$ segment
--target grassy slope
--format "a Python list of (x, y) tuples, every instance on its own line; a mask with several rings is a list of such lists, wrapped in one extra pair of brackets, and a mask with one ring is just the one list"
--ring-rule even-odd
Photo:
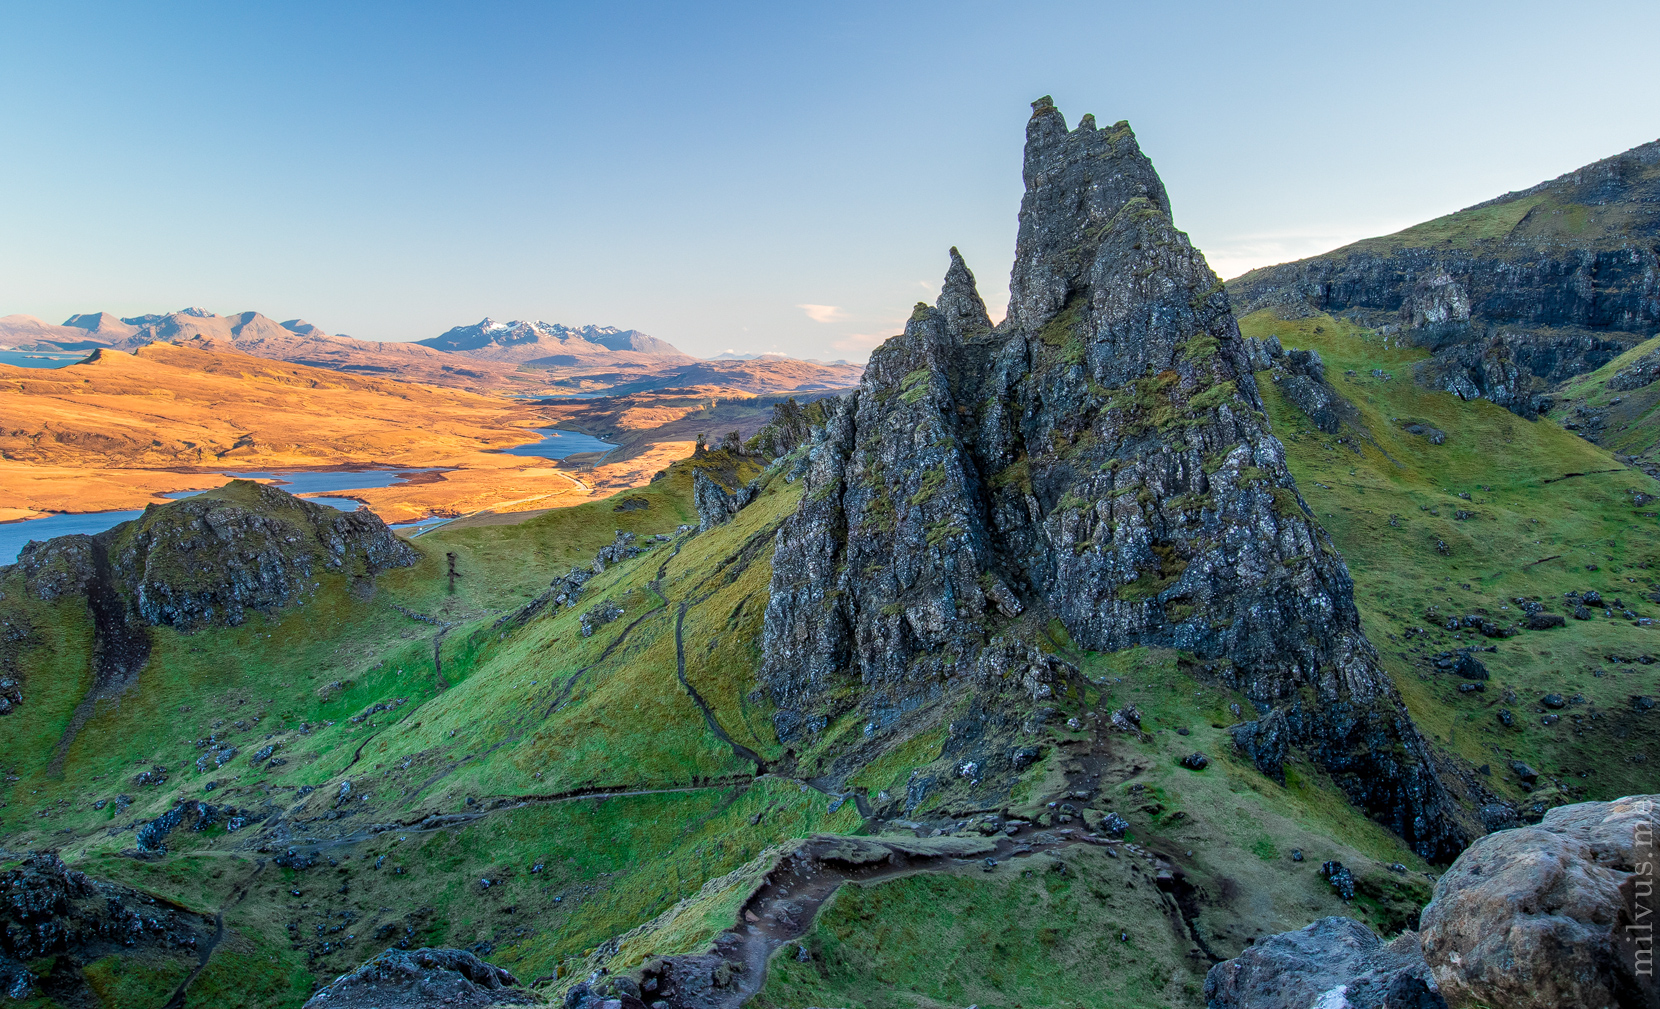
[[(733, 739), (777, 760), (766, 703), (752, 695), (773, 531), (801, 490), (780, 480), (729, 525), (664, 546), (593, 579), (578, 608), (543, 614), (517, 630), (493, 622), (624, 529), (666, 533), (692, 517), (688, 465), (638, 493), (650, 507), (617, 513), (617, 498), (551, 513), (521, 524), (433, 532), (415, 541), (427, 556), (416, 568), (384, 575), (367, 601), (331, 580), (305, 608), (187, 637), (157, 631), (156, 657), (133, 692), (101, 710), (72, 749), (61, 780), (44, 775), (52, 744), (85, 687), (85, 619), (77, 604), (27, 604), (40, 644), (26, 655), (27, 704), (8, 719), (0, 763), (9, 773), (0, 847), (59, 846), (84, 868), (209, 910), (223, 907), (233, 935), (192, 988), (192, 1005), (280, 1006), (394, 941), (478, 946), (522, 976), (535, 977), (666, 910), (783, 838), (859, 825), (850, 803), (831, 815), (824, 796), (755, 770), (712, 736), (675, 675), (674, 613), (686, 601), (686, 675)], [(1618, 472), (1544, 485), (1546, 476), (1614, 467), (1605, 454), (1551, 425), (1415, 389), (1406, 378), (1411, 357), (1327, 319), (1290, 324), (1253, 316), (1246, 329), (1321, 350), (1385, 451), (1332, 444), (1262, 384), (1305, 494), (1350, 560), (1365, 621), (1428, 733), (1494, 774), (1491, 787), (1520, 798), (1492, 746), (1529, 761), (1598, 797), (1638, 790), (1645, 767), (1619, 761), (1646, 739), (1625, 698), (1652, 689), (1652, 667), (1596, 662), (1602, 653), (1655, 651), (1650, 631), (1603, 619), (1499, 642), (1488, 693), (1462, 697), (1447, 677), (1422, 669), (1403, 633), (1430, 606), (1505, 615), (1506, 598), (1593, 587), (1634, 600), (1651, 536), (1628, 502), (1645, 478)], [(831, 902), (808, 939), (812, 963), (791, 961), (762, 996), (770, 1004), (1062, 1004), (1082, 997), (1081, 976), (1130, 1005), (1192, 1002), (1204, 964), (1134, 865), (1081, 850), (1065, 854), (1071, 875), (1008, 870), (893, 881)], [(1185, 676), (1173, 654), (1138, 650), (1076, 658), (1091, 683), (1070, 712), (1137, 703), (1149, 737), (1112, 736), (1097, 748), (1106, 783), (1095, 804), (1127, 815), (1136, 839), (1174, 858), (1204, 894), (1199, 930), (1225, 956), (1248, 939), (1346, 910), (1314, 872), (1326, 857), (1355, 866), (1371, 888), (1348, 910), (1389, 929), (1427, 878), (1398, 841), (1354, 812), (1307, 765), (1293, 765), (1284, 789), (1233, 759), (1223, 730), (1231, 698)], [(364, 834), (323, 848), (323, 864), (302, 872), (275, 867), (222, 828), (174, 832), (165, 860), (130, 860), (131, 823), (166, 809), (177, 795), (286, 813), (294, 841), (350, 835), (370, 823), (491, 809), (471, 826)], [(1034, 813), (1067, 786), (1068, 762), (1089, 737), (1052, 724), (1012, 803)], [(913, 769), (938, 763), (944, 734), (935, 729), (885, 753), (851, 778), (872, 791), (901, 788)], [(695, 949), (726, 921), (716, 900), (629, 957)], [(221, 772), (197, 776), (195, 740), (218, 728), (244, 751)], [(1548, 688), (1589, 698), (1547, 730), (1525, 703)], [(442, 687), (432, 661), (434, 628), (392, 610), (391, 602), (456, 624), (444, 638)], [(577, 615), (603, 598), (617, 601), (625, 615), (583, 639)], [(1437, 448), (1388, 423), (1393, 416), (1426, 420), (1450, 434)], [(246, 755), (270, 733), (287, 765), (254, 771)], [(1510, 686), (1522, 729), (1499, 731), (1491, 715)], [(158, 762), (172, 769), (162, 789), (133, 787), (131, 775)], [(998, 949), (974, 938), (1008, 932), (1019, 908), (1062, 910), (1044, 921), (1029, 912)], [(594, 786), (654, 793), (600, 799), (555, 797)], [(443, 575), (443, 553), (454, 550), (463, 578), (450, 596)], [(1343, 382), (1343, 369), (1395, 371), (1397, 380)], [(120, 791), (137, 798), (129, 812), (90, 808)], [(351, 723), (371, 703), (405, 697), (406, 705)], [(1196, 748), (1214, 759), (1198, 774), (1176, 764)], [(354, 781), (354, 801), (334, 807), (341, 779)], [(1404, 878), (1382, 868), (1399, 860), (1414, 870)], [(1458, 642), (1438, 631), (1428, 653)]]
[(1573, 422), (1576, 408), (1582, 405), (1606, 413), (1606, 426), (1598, 442), (1612, 452), (1631, 457), (1649, 472), (1660, 472), (1660, 382), (1624, 392), (1611, 391), (1607, 384), (1619, 371), (1660, 347), (1660, 336), (1640, 344), (1596, 371), (1567, 381), (1557, 390), (1556, 404), (1548, 414), (1565, 424)]
[[(1495, 255), (1527, 255), (1538, 249), (1558, 246), (1615, 248), (1653, 227), (1653, 213), (1638, 199), (1612, 203), (1580, 202), (1575, 184), (1562, 184), (1518, 198), (1471, 207), (1386, 235), (1365, 239), (1301, 262), (1322, 259), (1346, 259), (1353, 254), (1386, 256), (1405, 249), (1425, 249), (1433, 251), (1468, 250), (1483, 246)], [(1628, 166), (1625, 185), (1651, 185), (1660, 175), (1660, 166)], [(1235, 278), (1235, 284), (1277, 267), (1264, 267)]]
[[(1602, 798), (1652, 790), (1656, 726), (1632, 712), (1631, 696), (1655, 693), (1658, 665), (1612, 662), (1606, 656), (1660, 655), (1660, 631), (1605, 617), (1492, 642), (1468, 631), (1448, 632), (1430, 618), (1481, 614), (1503, 625), (1520, 619), (1516, 597), (1537, 598), (1552, 612), (1565, 613), (1564, 592), (1595, 589), (1651, 617), (1657, 608), (1644, 597), (1660, 588), (1654, 510), (1634, 495), (1660, 492), (1653, 480), (1549, 421), (1528, 422), (1486, 401), (1467, 402), (1417, 387), (1409, 376), (1422, 351), (1390, 347), (1369, 331), (1326, 317), (1287, 322), (1258, 312), (1240, 323), (1247, 335), (1277, 335), (1286, 346), (1318, 349), (1336, 388), (1358, 407), (1375, 444), (1323, 435), (1278, 394), (1268, 374), (1258, 376), (1277, 434), (1285, 443), (1299, 486), (1349, 563), (1364, 624), (1426, 733), (1476, 766), (1491, 767), (1483, 782), (1508, 799), (1533, 801), (1507, 771), (1513, 758), (1530, 763), (1575, 797)], [(1449, 648), (1492, 643), (1498, 653), (1481, 657), (1494, 676), (1484, 693), (1459, 694), (1457, 677), (1434, 670), (1426, 658)], [(1554, 692), (1586, 699), (1561, 711), (1557, 725), (1542, 725), (1541, 695)], [(1443, 446), (1408, 433), (1397, 422), (1418, 420), (1447, 432)], [(1517, 728), (1505, 729), (1495, 717), (1501, 708), (1513, 711)]]

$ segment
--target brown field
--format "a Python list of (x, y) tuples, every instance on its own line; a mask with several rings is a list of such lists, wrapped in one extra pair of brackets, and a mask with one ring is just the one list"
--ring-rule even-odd
[[(776, 399), (717, 384), (584, 401), (529, 401), (355, 374), (241, 354), (227, 345), (196, 339), (177, 344), (153, 343), (130, 353), (100, 349), (85, 363), (54, 370), (0, 366), (0, 522), (53, 513), (141, 508), (167, 492), (218, 487), (225, 471), (335, 469), (352, 467), (440, 469), (395, 486), (335, 493), (362, 501), (391, 523), (430, 516), (530, 514), (642, 485), (673, 461), (691, 455), (698, 433), (715, 441), (732, 429), (747, 437), (769, 418)], [(499, 450), (536, 440), (526, 428), (556, 426), (598, 436), (620, 446), (602, 458), (577, 456), (561, 462), (501, 454)]]
[(536, 411), (517, 401), (404, 382), (366, 377), (243, 355), (221, 347), (152, 344), (132, 354), (103, 350), (86, 363), (55, 370), (0, 367), (0, 519), (23, 518), (46, 512), (135, 508), (160, 499), (162, 492), (218, 486), (225, 470), (314, 469), (349, 467), (444, 467), (447, 472), (383, 490), (359, 492), (389, 521), (470, 511), (518, 499), (571, 503), (594, 495), (596, 484), (559, 471), (546, 460), (491, 452), (535, 440), (524, 428), (548, 423)]

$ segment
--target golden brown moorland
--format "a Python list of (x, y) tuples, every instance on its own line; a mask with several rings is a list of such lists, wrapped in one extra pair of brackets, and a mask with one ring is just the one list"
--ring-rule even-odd
[(355, 493), (391, 522), (435, 514), (458, 514), (516, 501), (542, 507), (588, 498), (595, 483), (561, 472), (546, 459), (501, 454), (499, 450), (534, 441), (537, 436), (525, 429), (546, 421), (521, 402), (405, 382), (360, 376), (239, 354), (221, 346), (154, 344), (129, 353), (101, 349), (84, 363), (54, 370), (0, 366), (0, 520), (58, 511), (78, 512), (141, 507), (166, 492), (219, 486), (226, 470), (317, 469), (350, 467), (441, 468), (410, 483)]

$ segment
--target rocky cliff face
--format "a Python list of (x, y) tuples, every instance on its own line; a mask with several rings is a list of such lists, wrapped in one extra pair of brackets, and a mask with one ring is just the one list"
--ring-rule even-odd
[[(238, 480), (215, 492), (147, 509), (144, 515), (96, 537), (77, 535), (27, 545), (19, 558), (31, 593), (44, 600), (83, 592), (95, 597), (100, 585), (113, 589), (138, 621), (151, 626), (174, 626), (187, 630), (210, 624), (240, 624), (249, 610), (271, 611), (301, 597), (311, 588), (315, 574), (327, 571), (363, 577), (415, 563), (419, 555), (369, 511), (343, 512), (296, 498), (274, 487)], [(100, 573), (100, 556), (108, 571)]]
[(1658, 140), (1544, 183), (1383, 238), (1371, 239), (1313, 258), (1253, 271), (1228, 283), (1230, 295), (1241, 314), (1269, 307), (1284, 313), (1330, 312), (1403, 334), (1437, 352), (1420, 377), (1428, 383), (1468, 398), (1485, 397), (1529, 417), (1542, 407), (1549, 384), (1596, 369), (1660, 328), (1660, 144)]
[(66, 867), (54, 853), (40, 852), (23, 857), (20, 864), (0, 874), (0, 988), (10, 999), (25, 1000), (43, 994), (63, 1005), (87, 1005), (97, 1001), (79, 968), (112, 953), (142, 953), (152, 963), (196, 964), (198, 945), (210, 943), (216, 927), (212, 916), (193, 914), (126, 887), (93, 879)]
[[(779, 532), (765, 629), (763, 681), (777, 705), (779, 738), (799, 743), (856, 709), (875, 740), (902, 738), (942, 703), (972, 698), (982, 711), (1047, 697), (1069, 673), (1034, 631), (1053, 616), (1081, 648), (1108, 651), (1144, 644), (1181, 649), (1207, 674), (1247, 693), (1258, 710), (1235, 736), (1264, 772), (1278, 776), (1291, 746), (1306, 748), (1358, 803), (1432, 857), (1450, 857), (1464, 841), (1422, 741), (1359, 626), (1348, 571), (1300, 498), (1267, 422), (1224, 287), (1170, 217), (1168, 196), (1126, 122), (1100, 129), (1090, 115), (1069, 131), (1059, 111), (1047, 98), (1035, 103), (1027, 132), (1022, 203), (1008, 319), (993, 328), (968, 268), (955, 251), (937, 304), (917, 306), (904, 332), (873, 353), (863, 381), (814, 436), (806, 468), (807, 494), (799, 513)], [(1007, 767), (976, 768), (988, 783)]]

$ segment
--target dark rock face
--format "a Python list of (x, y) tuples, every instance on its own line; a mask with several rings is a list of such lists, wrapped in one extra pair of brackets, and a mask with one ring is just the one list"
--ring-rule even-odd
[[(776, 704), (779, 737), (794, 743), (858, 707), (876, 734), (899, 732), (946, 698), (1040, 702), (1070, 670), (1036, 645), (1034, 627), (1055, 616), (1078, 646), (1107, 652), (1145, 643), (1190, 652), (1211, 675), (1248, 694), (1260, 713), (1235, 739), (1262, 739), (1253, 755), (1264, 771), (1277, 775), (1288, 745), (1306, 747), (1358, 803), (1433, 857), (1451, 857), (1464, 842), (1426, 748), (1358, 623), (1348, 571), (1296, 491), (1279, 442), (1270, 434), (1252, 375), (1252, 351), (1240, 337), (1222, 284), (1171, 220), (1164, 190), (1126, 123), (1100, 130), (1088, 116), (1071, 132), (1046, 98), (1032, 108), (1009, 318), (993, 329), (971, 274), (955, 250), (938, 303), (917, 306), (904, 332), (875, 351), (858, 390), (843, 400), (810, 444), (805, 501), (777, 538), (761, 675)], [(991, 781), (1006, 768), (979, 765), (976, 776)]]
[(694, 503), (700, 518), (699, 531), (706, 531), (729, 520), (735, 513), (753, 500), (756, 492), (753, 487), (745, 486), (733, 491), (728, 490), (700, 470), (694, 473)]
[[(0, 874), (0, 989), (13, 999), (26, 999), (38, 989), (65, 1004), (93, 1004), (91, 995), (77, 968), (110, 952), (154, 951), (162, 954), (173, 953), (195, 960), (194, 949), (215, 932), (214, 919), (178, 910), (131, 889), (93, 879), (68, 868), (52, 853), (35, 853), (25, 858), (21, 866)], [(26, 965), (57, 957), (47, 976), (38, 976)]]
[(1660, 144), (1655, 141), (1522, 192), (1511, 194), (1395, 236), (1368, 240), (1318, 257), (1253, 271), (1229, 283), (1229, 292), (1241, 314), (1271, 307), (1290, 317), (1315, 311), (1348, 315), (1368, 325), (1397, 330), (1436, 353), (1419, 371), (1419, 380), (1468, 398), (1485, 397), (1528, 417), (1543, 409), (1545, 385), (1597, 369), (1660, 327)]
[(1315, 350), (1295, 350), (1285, 353), (1276, 341), (1264, 342), (1262, 351), (1251, 349), (1253, 371), (1259, 357), (1264, 360), (1264, 367), (1276, 369), (1271, 376), (1286, 399), (1305, 413), (1320, 431), (1329, 434), (1338, 434), (1346, 423), (1362, 430), (1358, 410), (1332, 386), (1326, 378), (1324, 363)]
[(1327, 917), (1297, 931), (1271, 936), (1246, 949), (1239, 957), (1212, 966), (1204, 982), (1208, 1009), (1302, 1009), (1343, 1006), (1347, 1009), (1445, 1009), (1447, 1004), (1438, 992), (1419, 949), (1416, 935), (1408, 932), (1387, 945), (1365, 925), (1347, 917)]
[(464, 950), (423, 948), (412, 951), (389, 949), (320, 990), (304, 1004), (304, 1009), (425, 1009), (438, 1006), (481, 1007), (546, 1004), (506, 970), (492, 965)]
[[(142, 624), (190, 629), (210, 624), (240, 624), (249, 610), (271, 611), (299, 598), (308, 591), (316, 572), (329, 571), (364, 577), (417, 562), (419, 555), (369, 511), (347, 513), (296, 498), (276, 488), (247, 481), (234, 481), (224, 492), (147, 508), (144, 516), (93, 537), (78, 535), (27, 544), (19, 558), (31, 593), (46, 601), (81, 592), (96, 598), (101, 584), (110, 587)], [(100, 576), (101, 552), (107, 556), (108, 576)]]
[(304, 595), (315, 572), (324, 570), (364, 576), (415, 563), (419, 555), (370, 512), (347, 513), (301, 500), (271, 486), (251, 484), (224, 498), (203, 496), (151, 508), (127, 530), (112, 538), (112, 568), (144, 623), (189, 629), (209, 624), (240, 624), (248, 610), (272, 611)]
[(1421, 915), (1423, 952), (1439, 987), (1451, 1003), (1526, 1009), (1567, 1006), (1660, 1007), (1652, 969), (1652, 923), (1655, 912), (1655, 831), (1660, 825), (1660, 796), (1650, 795), (1556, 807), (1536, 826), (1499, 831), (1478, 839), (1437, 882), (1433, 899)]
[(1632, 363), (1620, 369), (1608, 382), (1608, 388), (1615, 392), (1632, 391), (1660, 381), (1660, 348), (1642, 356)]

